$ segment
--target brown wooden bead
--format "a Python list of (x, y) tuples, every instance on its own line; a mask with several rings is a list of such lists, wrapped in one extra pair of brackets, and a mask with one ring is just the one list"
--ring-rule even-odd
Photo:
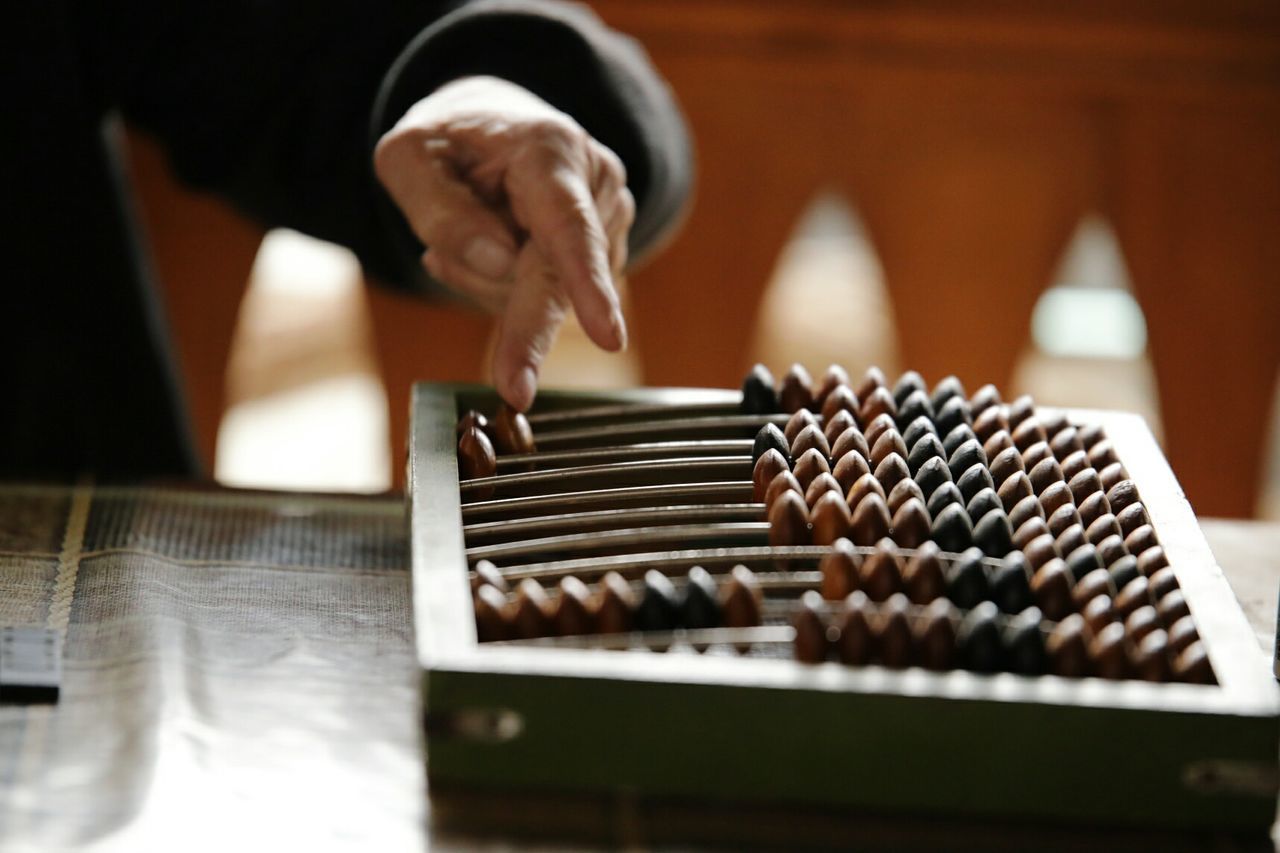
[[(1072, 612), (1073, 605), (1072, 590), (1072, 579), (1064, 561), (1059, 558), (1054, 558), (1044, 563), (1037, 568), (1031, 579), (1031, 591), (1037, 605), (1049, 620), (1061, 620)], [(1034, 566), (1029, 557), (1029, 563)]]
[[(497, 464), (495, 450), (487, 435), (477, 427), (473, 426), (463, 432), (458, 441), (458, 459), (461, 478), (465, 480), (494, 476), (497, 472)], [(478, 499), (484, 499), (492, 494), (493, 488), (489, 487), (486, 494)]]
[(1179, 589), (1179, 584), (1172, 567), (1166, 566), (1147, 576), (1149, 592), (1151, 599), (1158, 602), (1171, 592)]
[(1134, 503), (1115, 513), (1122, 532), (1126, 537), (1135, 530), (1150, 524), (1150, 517), (1141, 503)]
[(988, 459), (994, 460), (1007, 450), (1012, 450), (1018, 454), (1019, 463), (1021, 460), (1021, 454), (1013, 444), (1011, 436), (1006, 430), (998, 430), (983, 441), (983, 450)]
[(1083, 450), (1079, 450), (1058, 461), (1063, 472), (1064, 477), (1068, 482), (1079, 473), (1089, 468), (1087, 457)]
[(911, 474), (908, 466), (904, 458), (896, 453), (890, 453), (875, 468), (875, 477), (880, 483), (883, 489), (887, 493), (900, 482), (911, 479)]
[(1070, 479), (1069, 484), (1075, 502), (1077, 506), (1093, 493), (1101, 493), (1102, 487), (1096, 471), (1091, 468), (1087, 468)]
[(1149, 523), (1133, 530), (1125, 536), (1125, 547), (1141, 561), (1142, 554), (1148, 549), (1158, 547), (1159, 543), (1156, 537), (1154, 529)]
[(595, 605), (596, 623), (598, 632), (604, 634), (623, 633), (631, 631), (636, 603), (630, 586), (620, 574), (611, 571), (604, 575), (598, 586)]
[(851, 453), (857, 453), (864, 461), (869, 457), (870, 453), (864, 434), (854, 425), (842, 432), (832, 444), (831, 459), (838, 461)]
[(1021, 395), (1010, 403), (1007, 410), (1007, 417), (1011, 425), (1015, 427), (1020, 424), (1029, 417), (1033, 416), (1035, 412), (1034, 400), (1028, 395)]
[(806, 490), (816, 476), (821, 473), (832, 473), (826, 456), (816, 449), (809, 449), (797, 459), (793, 471), (802, 488)]
[(1022, 550), (1032, 570), (1036, 570), (1053, 560), (1060, 559), (1060, 555), (1056, 546), (1055, 541), (1051, 535), (1040, 535), (1031, 540)]
[(1013, 540), (1016, 547), (1020, 550), (1025, 549), (1028, 544), (1040, 536), (1051, 536), (1043, 519), (1033, 516), (1025, 521), (1014, 533)]
[(776, 450), (771, 448), (760, 455), (754, 466), (752, 478), (753, 488), (753, 500), (758, 503), (763, 502), (769, 486), (778, 474), (789, 470), (785, 458)]
[(868, 474), (858, 478), (846, 493), (846, 503), (854, 512), (868, 494), (877, 494), (883, 499), (886, 493), (879, 480), (874, 475)]
[(985, 444), (994, 434), (1001, 431), (1008, 432), (1009, 424), (1000, 406), (992, 406), (974, 414), (973, 432), (981, 443)]
[(905, 443), (896, 429), (886, 429), (880, 435), (872, 449), (871, 455), (868, 461), (873, 469), (877, 467), (891, 454), (896, 453), (905, 460), (908, 454)]
[(914, 636), (917, 660), (922, 667), (935, 671), (947, 671), (952, 667), (955, 655), (956, 635), (956, 624), (959, 619), (959, 614), (952, 603), (945, 598), (937, 597), (930, 602), (921, 618), (915, 624)]
[(1088, 457), (1091, 466), (1099, 470), (1113, 464), (1118, 464), (1120, 460), (1110, 440), (1103, 440), (1092, 446), (1088, 451)]
[(1104, 515), (1110, 515), (1110, 508), (1105, 495), (1099, 492), (1091, 495), (1078, 505), (1081, 522), (1088, 529), (1096, 520)]
[(793, 612), (791, 622), (795, 632), (793, 647), (794, 656), (797, 661), (804, 663), (820, 663), (826, 659), (829, 647), (826, 624), (822, 612), (823, 608), (821, 596), (812, 589), (802, 595)]
[(860, 453), (854, 451), (841, 456), (835, 464), (833, 475), (846, 494), (857, 481), (863, 477), (874, 479), (867, 461)]
[(1093, 634), (1079, 614), (1070, 614), (1055, 626), (1046, 642), (1046, 649), (1049, 659), (1051, 672), (1056, 675), (1071, 678), (1079, 678), (1089, 674), (1090, 668), (1089, 644)]
[(811, 540), (813, 545), (828, 545), (840, 539), (848, 536), (851, 523), (851, 515), (843, 496), (836, 485), (832, 490), (824, 491), (813, 504), (810, 512)]
[(811, 407), (814, 401), (813, 392), (813, 383), (810, 375), (803, 365), (795, 362), (784, 376), (779, 391), (779, 398), (784, 412), (795, 412), (802, 409)]
[(1109, 568), (1129, 554), (1124, 547), (1123, 541), (1119, 535), (1111, 535), (1096, 544), (1097, 551), (1104, 564)]
[(841, 601), (858, 588), (859, 584), (858, 570), (863, 560), (847, 537), (833, 541), (831, 550), (824, 555), (819, 562), (818, 568), (822, 578), (820, 588), (822, 598), (833, 601)]
[(1095, 634), (1089, 645), (1089, 656), (1093, 673), (1099, 677), (1112, 680), (1120, 680), (1126, 678), (1129, 672), (1129, 656), (1125, 628), (1117, 623), (1111, 623)]
[(1057, 481), (1049, 484), (1039, 495), (1041, 505), (1047, 517), (1064, 505), (1073, 506), (1069, 489), (1063, 481)]
[(1137, 577), (1118, 592), (1114, 602), (1115, 611), (1118, 619), (1125, 620), (1134, 612), (1144, 606), (1149, 606), (1150, 600), (1148, 580), (1144, 577)]
[(812, 509), (818, 499), (826, 492), (835, 492), (843, 504), (844, 491), (833, 475), (828, 473), (820, 473), (813, 480), (804, 494), (806, 504)]
[(1010, 524), (1015, 530), (1032, 518), (1038, 518), (1045, 521), (1046, 516), (1037, 498), (1031, 497), (1019, 501), (1009, 513)]
[(881, 602), (902, 589), (902, 579), (903, 563), (902, 558), (892, 540), (885, 539), (877, 542), (873, 553), (864, 558), (859, 568), (859, 588), (866, 593), (872, 601)]
[(769, 484), (764, 496), (765, 512), (766, 517), (779, 495), (784, 491), (791, 491), (803, 497), (804, 493), (798, 481), (790, 471), (783, 471), (774, 477), (773, 481)]
[(1130, 505), (1141, 502), (1136, 485), (1133, 481), (1125, 479), (1113, 486), (1107, 491), (1107, 497), (1112, 510), (1117, 516)]
[[(864, 399), (879, 388), (887, 391), (887, 379), (881, 368), (876, 365), (872, 365), (867, 368), (855, 389), (858, 397)], [(890, 391), (890, 398), (892, 401), (892, 395)]]
[(1076, 610), (1083, 611), (1084, 607), (1095, 598), (1100, 597), (1110, 598), (1115, 592), (1110, 575), (1105, 568), (1100, 568), (1088, 573), (1077, 581), (1072, 591), (1073, 603)]
[(1006, 448), (998, 452), (994, 457), (988, 456), (991, 460), (990, 469), (994, 482), (1003, 483), (1016, 473), (1025, 473), (1025, 468), (1020, 455), (1015, 448)]
[(487, 584), (481, 584), (474, 592), (473, 600), (478, 642), (502, 641), (509, 638), (512, 630), (508, 617), (506, 596), (499, 590)]
[(850, 594), (843, 602), (838, 617), (839, 637), (836, 644), (837, 655), (841, 662), (847, 665), (863, 665), (870, 662), (874, 649), (874, 636), (871, 623), (875, 610), (865, 593), (859, 590)]
[(797, 459), (812, 448), (818, 450), (824, 458), (829, 458), (831, 451), (829, 444), (819, 427), (815, 424), (811, 424), (801, 429), (791, 444), (791, 457)]
[(1114, 462), (1099, 469), (1099, 477), (1105, 491), (1109, 494), (1119, 483), (1128, 479), (1128, 472), (1120, 462)]
[(1080, 611), (1086, 623), (1095, 634), (1107, 625), (1117, 621), (1113, 606), (1113, 600), (1109, 595), (1100, 594), (1088, 601)]
[(851, 386), (851, 381), (846, 369), (837, 364), (831, 364), (825, 371), (819, 384), (818, 390), (815, 396), (817, 404), (821, 407), (834, 389), (840, 386)]
[(1155, 608), (1148, 604), (1136, 609), (1125, 618), (1125, 629), (1133, 642), (1137, 643), (1150, 632), (1162, 626)]
[(999, 410), (1003, 402), (997, 387), (989, 383), (976, 390), (969, 400), (971, 409), (976, 417), (980, 413), (992, 408)]
[(1013, 427), (1011, 435), (1015, 447), (1024, 452), (1033, 445), (1039, 443), (1047, 443), (1047, 436), (1039, 419), (1033, 415), (1023, 420)]
[(1120, 528), (1113, 515), (1107, 513), (1095, 519), (1086, 529), (1086, 539), (1095, 546), (1110, 536), (1120, 537)]
[(504, 594), (509, 591), (509, 586), (505, 578), (494, 564), (486, 559), (481, 559), (474, 565), (470, 580), (470, 584), (473, 594), (482, 585), (488, 584)]
[[(833, 446), (846, 429), (857, 429), (856, 421), (852, 414), (842, 409), (835, 412), (831, 418), (824, 421), (823, 428), (823, 434), (829, 445)], [(834, 457), (834, 448), (832, 453)]]
[(1079, 467), (1088, 467), (1088, 457), (1078, 437), (1077, 430), (1073, 427), (1069, 426), (1050, 436), (1049, 446), (1054, 455), (1063, 465), (1065, 472), (1068, 461), (1073, 459), (1079, 454)]
[(1202, 642), (1198, 641), (1189, 645), (1176, 657), (1173, 667), (1174, 676), (1179, 681), (1198, 684), (1212, 684), (1216, 682), (1211, 664), (1206, 650)]
[(1012, 512), (1013, 508), (1023, 499), (1035, 495), (1031, 483), (1025, 473), (1019, 471), (1008, 476), (1001, 484), (998, 491), (998, 496), (1006, 512)]
[[(818, 420), (814, 414), (806, 409), (799, 409), (792, 413), (783, 429), (783, 433), (789, 445), (793, 444), (801, 432), (806, 428), (811, 426), (818, 427)], [(797, 455), (793, 453), (793, 458)]]
[(891, 530), (894, 540), (903, 547), (910, 548), (918, 547), (928, 541), (931, 533), (931, 520), (923, 501), (912, 496), (902, 503), (892, 516)]
[(1169, 563), (1166, 553), (1162, 547), (1157, 546), (1148, 548), (1138, 555), (1138, 571), (1145, 576), (1151, 577), (1168, 567)]
[(872, 491), (859, 501), (853, 511), (851, 530), (851, 538), (857, 545), (871, 545), (888, 536), (891, 528), (891, 520), (883, 496)]
[(489, 420), (484, 414), (474, 409), (470, 409), (464, 413), (457, 423), (455, 428), (456, 434), (459, 438), (468, 428), (475, 427), (487, 434), (491, 428)]
[(535, 452), (536, 448), (532, 429), (525, 415), (504, 403), (499, 406), (492, 422), (494, 445), (497, 452), (504, 454), (525, 454)]
[(1076, 523), (1069, 526), (1059, 533), (1055, 540), (1055, 544), (1059, 553), (1069, 558), (1076, 550), (1087, 544), (1084, 528)]
[(1189, 606), (1182, 591), (1175, 588), (1159, 598), (1156, 607), (1161, 623), (1166, 626), (1171, 626), (1183, 617), (1190, 615)]
[(906, 593), (911, 601), (917, 604), (925, 605), (945, 595), (946, 589), (945, 571), (941, 557), (941, 552), (936, 543), (926, 542), (917, 547), (916, 552), (909, 558), (903, 571), (903, 581)]
[(914, 498), (920, 501), (923, 508), (925, 497), (920, 487), (914, 480), (909, 479), (898, 482), (887, 494), (887, 506), (891, 515), (895, 515), (902, 505), (908, 500)]
[(1081, 520), (1073, 505), (1067, 504), (1057, 508), (1047, 516), (1046, 523), (1051, 533), (1055, 538), (1059, 536), (1066, 530), (1074, 526), (1081, 526)]
[(801, 496), (789, 490), (779, 495), (769, 511), (769, 544), (774, 547), (807, 545), (810, 541), (810, 532), (808, 522), (808, 508)]
[(1105, 429), (1099, 423), (1090, 423), (1079, 428), (1079, 436), (1084, 447), (1089, 450), (1099, 442), (1106, 439)]
[(876, 443), (887, 429), (896, 431), (896, 423), (892, 417), (886, 414), (881, 414), (869, 421), (867, 421), (863, 431), (865, 437), (870, 446), (874, 448)]
[(531, 578), (525, 578), (517, 587), (515, 600), (510, 604), (509, 617), (512, 637), (516, 639), (529, 639), (548, 636), (552, 631), (552, 607), (546, 593), (537, 581)]
[(1168, 680), (1171, 670), (1168, 637), (1164, 630), (1156, 630), (1147, 635), (1139, 644), (1130, 647), (1130, 669), (1140, 679), (1152, 682), (1162, 682)]
[(821, 415), (824, 421), (829, 421), (837, 411), (842, 410), (847, 411), (856, 418), (859, 407), (859, 402), (852, 389), (847, 385), (840, 385), (826, 395), (821, 408)]
[(581, 580), (573, 576), (566, 576), (561, 579), (559, 586), (560, 594), (554, 606), (553, 622), (555, 633), (560, 636), (586, 635), (595, 632), (595, 622), (594, 603), (587, 587)]
[(897, 407), (891, 392), (887, 388), (880, 386), (871, 391), (866, 395), (858, 394), (862, 402), (859, 412), (862, 422), (868, 423), (881, 414), (887, 414), (891, 417), (897, 418)]
[(1056, 460), (1046, 442), (1038, 442), (1022, 451), (1021, 456), (1024, 466), (1028, 471), (1032, 470), (1041, 462), (1047, 459), (1051, 459)]
[(909, 617), (910, 605), (905, 595), (898, 593), (892, 594), (881, 608), (873, 626), (876, 630), (876, 646), (881, 664), (892, 669), (901, 669), (911, 665), (913, 656), (913, 641)]
[(1050, 440), (1057, 435), (1063, 430), (1069, 428), (1070, 424), (1065, 414), (1059, 411), (1048, 410), (1036, 412), (1041, 421), (1042, 427), (1045, 431)]
[(1062, 473), (1056, 461), (1051, 459), (1044, 459), (1031, 468), (1028, 475), (1036, 495), (1042, 495), (1049, 487), (1055, 483), (1063, 481)]
[(1198, 631), (1194, 619), (1190, 616), (1184, 616), (1173, 624), (1168, 630), (1169, 648), (1170, 655), (1175, 657), (1191, 644), (1199, 640)]
[[(728, 580), (722, 587), (722, 612), (724, 626), (730, 628), (746, 628), (758, 626), (762, 623), (763, 596), (754, 574), (745, 566), (736, 564), (731, 571)], [(750, 651), (750, 644), (739, 644), (734, 647), (741, 655)]]

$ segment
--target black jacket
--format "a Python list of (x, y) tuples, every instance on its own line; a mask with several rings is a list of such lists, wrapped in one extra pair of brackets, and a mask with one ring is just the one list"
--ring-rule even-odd
[(0, 192), (4, 328), (0, 332), (0, 376), (4, 405), (0, 426), (0, 476), (59, 476), (90, 470), (105, 478), (199, 474), (144, 248), (139, 245), (117, 154), (118, 116), (152, 133), (164, 146), (178, 175), (190, 185), (219, 194), (263, 225), (291, 227), (352, 248), (374, 279), (400, 288), (425, 289), (416, 242), (371, 175), (371, 146), (413, 103), (446, 81), (471, 74), (490, 74), (517, 82), (568, 113), (624, 160), (638, 205), (632, 248), (641, 252), (676, 214), (689, 189), (690, 163), (684, 127), (667, 91), (633, 41), (607, 30), (585, 9), (536, 0), (459, 3), (352, 0), (141, 0), (45, 0), (20, 5), (2, 58), (8, 111)]

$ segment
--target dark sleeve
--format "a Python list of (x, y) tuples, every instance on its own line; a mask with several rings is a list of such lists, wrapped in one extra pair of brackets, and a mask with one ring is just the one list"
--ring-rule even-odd
[(630, 241), (637, 255), (653, 244), (679, 213), (690, 188), (691, 162), (685, 127), (669, 92), (634, 41), (608, 30), (588, 10), (547, 0), (488, 0), (474, 3), (362, 2), (358, 0), (166, 2), (151, 8), (143, 48), (117, 65), (125, 117), (154, 134), (165, 147), (181, 179), (224, 196), (265, 225), (290, 227), (352, 248), (375, 279), (418, 290), (426, 285), (418, 260), (421, 248), (372, 175), (372, 146), (412, 104), (449, 80), (485, 73), (518, 83), (569, 114), (623, 159), (638, 210)]

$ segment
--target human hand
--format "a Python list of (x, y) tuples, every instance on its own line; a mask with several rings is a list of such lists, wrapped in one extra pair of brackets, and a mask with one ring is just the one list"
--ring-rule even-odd
[(634, 203), (620, 159), (566, 115), (519, 86), (493, 77), (470, 77), (451, 82), (415, 104), (377, 146), (374, 162), (377, 175), (425, 246), (424, 266), (432, 276), (502, 317), (493, 362), (494, 381), (501, 396), (518, 411), (527, 409), (535, 396), (538, 371), (570, 307), (591, 340), (608, 352), (625, 348), (626, 330), (614, 283), (627, 261), (627, 236), (634, 217)]

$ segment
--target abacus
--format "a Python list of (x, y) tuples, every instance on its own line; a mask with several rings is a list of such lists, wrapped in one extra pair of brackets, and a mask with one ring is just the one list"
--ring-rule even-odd
[[(528, 417), (505, 408), (491, 391), (473, 386), (420, 385), (415, 389), (410, 457), (415, 618), (425, 681), (428, 769), (434, 798), (452, 791), (617, 792), (660, 800), (762, 802), (876, 812), (1256, 829), (1274, 820), (1278, 697), (1262, 656), (1161, 454), (1140, 418), (1123, 414), (1045, 409), (1024, 396), (1006, 403), (990, 384), (970, 395), (953, 376), (930, 387), (913, 371), (891, 382), (875, 367), (856, 381), (835, 365), (816, 382), (797, 365), (778, 382), (758, 365), (737, 391), (650, 389), (608, 393), (542, 392)], [(1102, 774), (1083, 765), (1085, 754), (1128, 755)], [(697, 762), (668, 747), (674, 733), (699, 741)]]

